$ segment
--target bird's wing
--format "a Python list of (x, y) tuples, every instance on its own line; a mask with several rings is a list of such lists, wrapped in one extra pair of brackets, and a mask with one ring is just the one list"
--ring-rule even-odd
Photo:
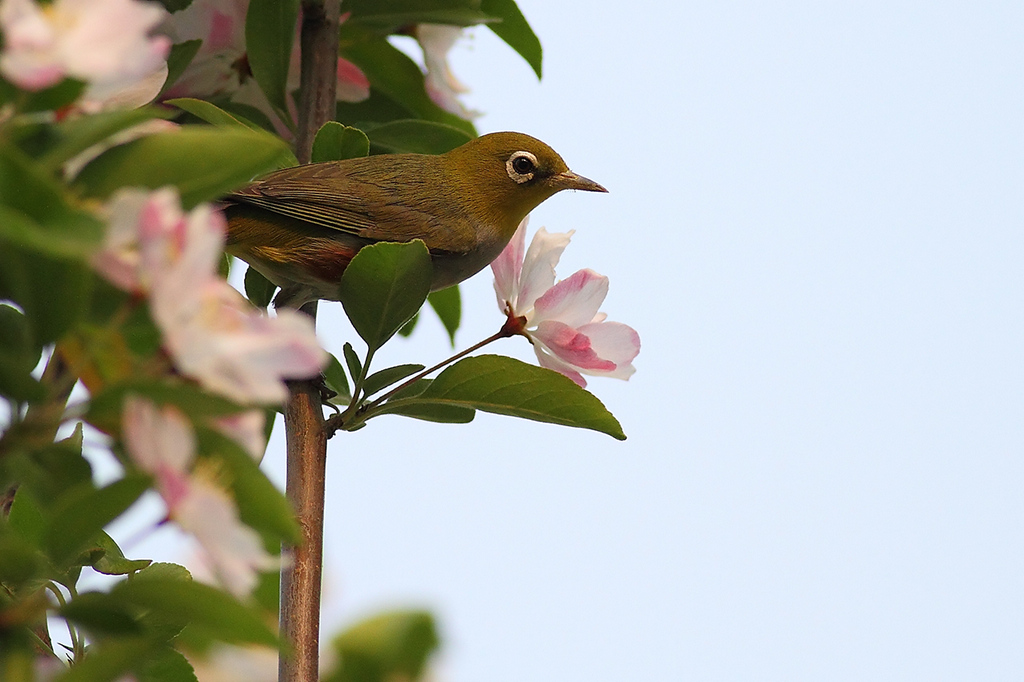
[(355, 235), (361, 235), (373, 229), (376, 223), (371, 214), (371, 210), (357, 192), (347, 191), (345, 185), (350, 183), (339, 183), (337, 179), (310, 177), (312, 178), (276, 179), (269, 181), (259, 181), (228, 196), (229, 200), (258, 207), (264, 210)]

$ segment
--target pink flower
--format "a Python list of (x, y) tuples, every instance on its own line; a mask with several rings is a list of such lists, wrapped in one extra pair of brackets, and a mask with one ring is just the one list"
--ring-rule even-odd
[(171, 42), (166, 36), (149, 37), (148, 33), (166, 14), (157, 3), (145, 3), (132, 0), (57, 0), (43, 7), (32, 0), (3, 0), (0, 4), (0, 23), (4, 36), (4, 48), (0, 60), (0, 72), (19, 87), (29, 90), (40, 90), (55, 84), (67, 76), (89, 82), (92, 93), (87, 93), (87, 98), (104, 99), (115, 92), (135, 85), (166, 66), (165, 61)]
[(448, 53), (462, 33), (462, 27), (438, 24), (418, 24), (415, 30), (416, 38), (423, 50), (426, 73), (424, 84), (427, 93), (433, 102), (446, 111), (468, 120), (476, 117), (480, 113), (466, 108), (459, 99), (459, 95), (468, 92), (468, 88), (455, 77), (448, 64)]
[(491, 265), (495, 278), (494, 284), (499, 306), (516, 326), (516, 331), (529, 339), (533, 345), (540, 365), (564, 374), (582, 387), (587, 386), (582, 374), (627, 379), (636, 371), (631, 362), (640, 351), (640, 339), (635, 330), (624, 324), (606, 321), (607, 315), (598, 311), (608, 292), (609, 279), (587, 268), (555, 284), (555, 267), (573, 232), (549, 234), (543, 227), (538, 231), (524, 255), (526, 225), (528, 221), (524, 219), (507, 247)]
[(243, 412), (222, 417), (214, 420), (214, 427), (223, 434), (240, 444), (256, 462), (260, 462), (264, 456), (267, 444), (265, 428), (266, 422), (266, 414), (261, 410), (250, 410)]
[[(195, 0), (187, 8), (174, 14), (164, 25), (164, 29), (176, 43), (196, 39), (203, 41), (198, 53), (179, 79), (166, 94), (166, 98), (185, 97), (207, 98), (223, 96), (236, 102), (256, 107), (273, 121), (282, 135), (291, 136), (288, 128), (282, 123), (253, 78), (248, 61), (245, 40), (245, 21), (249, 0)], [(359, 68), (347, 60), (339, 59), (337, 69), (337, 101), (356, 102), (369, 98), (369, 81)], [(298, 26), (289, 67), (287, 86), (288, 93), (298, 89), (300, 82), (300, 57)], [(290, 107), (291, 119), (296, 120), (294, 107)]]
[(148, 294), (152, 317), (162, 332), (164, 345), (178, 370), (210, 390), (242, 403), (280, 403), (288, 395), (284, 380), (315, 376), (328, 359), (317, 340), (311, 319), (296, 311), (282, 310), (273, 319), (252, 307), (245, 298), (217, 275), (216, 267), (223, 250), (225, 228), (223, 216), (205, 204), (186, 214), (182, 213), (175, 190), (165, 188), (151, 193), (132, 189), (119, 191), (109, 206), (111, 228), (106, 246), (94, 259), (94, 266), (111, 281), (127, 290)]
[(124, 404), (122, 429), (128, 454), (140, 469), (154, 476), (157, 489), (168, 507), (168, 516), (196, 538), (207, 554), (217, 576), (226, 589), (240, 598), (250, 594), (258, 579), (257, 572), (277, 568), (280, 561), (265, 551), (258, 533), (240, 522), (234, 502), (227, 493), (199, 474), (192, 472), (195, 455), (195, 436), (190, 422), (180, 411), (170, 406), (159, 407), (144, 398), (129, 395)]

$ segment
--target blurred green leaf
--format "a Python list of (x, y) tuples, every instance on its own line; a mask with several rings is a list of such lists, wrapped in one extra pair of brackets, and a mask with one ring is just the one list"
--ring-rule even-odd
[(196, 420), (238, 413), (246, 409), (222, 397), (205, 392), (193, 384), (168, 380), (150, 380), (140, 379), (120, 383), (106, 387), (91, 400), (86, 416), (87, 421), (102, 430), (113, 432), (119, 430), (122, 408), (125, 397), (129, 394), (136, 394), (149, 399), (158, 404), (170, 404), (180, 409), (187, 415)]
[(283, 141), (267, 133), (234, 127), (183, 126), (179, 131), (151, 135), (108, 150), (86, 166), (74, 181), (74, 186), (88, 196), (102, 198), (111, 194), (121, 186), (130, 185), (154, 188), (172, 184), (179, 190), (183, 207), (188, 209), (201, 202), (214, 199), (249, 182), (255, 176), (283, 166), (292, 154)]
[(251, 643), (277, 646), (277, 637), (263, 621), (260, 613), (247, 607), (226, 593), (210, 586), (191, 581), (185, 581), (152, 577), (142, 578), (143, 571), (138, 576), (118, 584), (111, 590), (111, 594), (126, 601), (161, 614), (165, 617), (206, 630), (223, 641), (235, 643)]
[(336, 121), (328, 121), (318, 131), (313, 144), (312, 159), (314, 163), (364, 157), (369, 154), (369, 140), (364, 132), (356, 128), (344, 125)]
[(250, 0), (246, 17), (245, 36), (248, 60), (254, 77), (271, 104), (276, 108), (286, 121), (288, 120), (287, 91), (287, 80), (299, 7), (299, 0)]
[(12, 529), (23, 539), (38, 547), (44, 542), (47, 526), (47, 522), (44, 514), (37, 501), (24, 490), (20, 489), (16, 493), (10, 509), (7, 521)]
[(351, 397), (351, 390), (344, 370), (340, 362), (333, 354), (329, 354), (329, 361), (323, 372), (326, 383), (328, 387), (338, 393), (338, 398), (343, 399), (346, 403)]
[(368, 128), (367, 133), (374, 153), (405, 153), (442, 154), (470, 141), (473, 137), (465, 131), (450, 125), (428, 121), (410, 119), (390, 122)]
[(338, 668), (321, 679), (325, 682), (386, 682), (397, 679), (414, 680), (420, 679), (428, 657), (440, 644), (433, 618), (430, 613), (419, 611), (397, 611), (376, 615), (355, 625), (334, 639), (332, 646), (337, 655), (339, 662)]
[(407, 243), (378, 243), (361, 248), (345, 270), (339, 288), (339, 297), (353, 326), (373, 352), (394, 335), (421, 307), (429, 291), (432, 277), (432, 268), (428, 250), (420, 239)]
[(107, 533), (101, 531), (96, 539), (96, 545), (103, 550), (103, 554), (96, 562), (92, 564), (92, 568), (98, 572), (107, 575), (126, 575), (144, 569), (152, 563), (150, 559), (132, 560), (127, 559), (118, 545)]
[(458, 284), (438, 291), (431, 292), (428, 296), (428, 301), (440, 319), (448, 334), (452, 345), (454, 348), (455, 334), (460, 325), (461, 315), (461, 297)]
[(626, 439), (619, 423), (597, 398), (559, 373), (503, 356), (485, 355), (463, 359), (443, 371), (424, 392), (415, 398), (389, 401), (382, 406), (385, 412), (396, 407), (403, 408), (405, 400), (469, 407), (492, 413), (593, 430), (605, 433), (619, 440)]
[(74, 495), (65, 495), (56, 508), (46, 530), (45, 541), (47, 551), (57, 566), (62, 566), (95, 541), (96, 537), (105, 526), (126, 511), (149, 487), (150, 480), (148, 476), (129, 475), (100, 489), (86, 490)]
[(102, 142), (115, 134), (139, 124), (157, 118), (165, 118), (170, 114), (156, 107), (147, 106), (134, 109), (117, 110), (73, 118), (58, 123), (53, 129), (53, 141), (50, 147), (39, 159), (39, 163), (50, 173), (56, 173), (62, 164), (93, 146)]
[[(10, 528), (10, 524), (0, 523), (0, 583), (12, 592), (17, 592), (26, 584), (36, 580), (42, 579), (46, 568), (46, 561), (35, 545), (19, 535)], [(2, 612), (3, 591), (0, 591), (0, 612)]]
[(441, 109), (428, 96), (424, 88), (424, 78), (419, 66), (410, 58), (385, 40), (374, 40), (343, 47), (343, 56), (357, 65), (370, 80), (372, 90), (378, 90), (389, 98), (407, 109), (417, 118), (446, 124), (459, 129), (472, 136), (477, 136), (472, 123)]
[(403, 337), (410, 337), (419, 322), (419, 314), (418, 312), (399, 330), (398, 334)]
[(165, 646), (157, 651), (134, 669), (134, 682), (198, 682), (192, 665), (181, 653), (169, 646)]
[(24, 113), (31, 112), (37, 112), (54, 111), (72, 104), (82, 95), (87, 86), (87, 82), (66, 78), (60, 82), (52, 86), (36, 92), (26, 93), (24, 100), (19, 101), (18, 110)]
[(483, 11), (490, 15), (501, 18), (500, 22), (488, 23), (488, 27), (500, 38), (516, 51), (533, 69), (538, 79), (542, 78), (542, 47), (540, 42), (514, 0), (482, 0), (481, 7)]
[(92, 480), (92, 467), (82, 454), (82, 424), (78, 424), (73, 434), (68, 438), (37, 449), (26, 450), (10, 455), (6, 463), (21, 485), (19, 494), (27, 491), (42, 505), (50, 507), (58, 503), (63, 495), (70, 490), (93, 487)]
[(130, 605), (123, 600), (101, 592), (83, 592), (75, 597), (59, 611), (60, 615), (95, 634), (104, 635), (138, 635), (144, 631)]
[(0, 234), (0, 299), (12, 300), (23, 310), (32, 327), (34, 343), (49, 344), (62, 337), (84, 317), (94, 279), (88, 267), (79, 260), (45, 256), (35, 251), (4, 241)]
[(40, 401), (46, 397), (48, 391), (32, 375), (32, 371), (40, 361), (42, 347), (33, 341), (33, 334), (29, 321), (21, 312), (11, 306), (0, 303), (0, 394), (20, 402), (27, 401)]
[(340, 122), (352, 125), (362, 130), (375, 124), (396, 120), (403, 120), (415, 116), (415, 112), (392, 99), (379, 90), (375, 91), (371, 90), (369, 97), (361, 102), (348, 102), (338, 101), (336, 108), (336, 119)]
[(278, 287), (267, 279), (264, 275), (249, 264), (244, 277), (244, 287), (246, 296), (253, 305), (265, 309), (269, 306)]
[(370, 396), (424, 369), (425, 365), (415, 364), (404, 364), (384, 369), (369, 375), (365, 380), (363, 388), (366, 395)]
[(167, 60), (167, 76), (161, 90), (161, 95), (174, 85), (192, 62), (202, 45), (202, 41), (197, 39), (182, 42), (172, 45)]
[(216, 126), (246, 128), (252, 130), (260, 130), (259, 126), (242, 118), (225, 111), (208, 101), (192, 98), (176, 98), (167, 100), (163, 104), (174, 106), (206, 122)]
[(168, 12), (173, 13), (183, 10), (190, 6), (193, 0), (156, 0), (166, 8)]
[(116, 637), (106, 638), (89, 647), (89, 654), (66, 672), (55, 679), (54, 682), (112, 682), (120, 678), (136, 665), (149, 658), (155, 652), (161, 649), (163, 645), (159, 642), (147, 637)]
[(205, 455), (217, 457), (226, 467), (226, 471), (241, 521), (259, 531), (271, 533), (278, 540), (283, 540), (293, 544), (301, 541), (301, 534), (293, 509), (285, 496), (266, 476), (260, 469), (258, 463), (234, 440), (216, 431), (206, 428), (197, 428), (197, 439), (200, 451)]

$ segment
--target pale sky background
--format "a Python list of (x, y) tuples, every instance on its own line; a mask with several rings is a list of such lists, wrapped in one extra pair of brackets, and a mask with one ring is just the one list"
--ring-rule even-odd
[[(436, 425), (390, 417), (329, 443), (325, 637), (364, 614), (391, 606), (424, 606), (438, 614), (444, 640), (437, 677), (444, 682), (755, 680), (1024, 680), (1024, 351), (1022, 278), (1024, 198), (1024, 7), (1018, 2), (863, 2), (571, 3), (519, 0), (545, 47), (544, 81), (486, 29), (475, 30), (451, 55), (455, 73), (471, 87), (480, 131), (521, 130), (551, 143), (575, 170), (608, 186), (610, 195), (561, 194), (535, 211), (531, 227), (576, 232), (558, 273), (589, 267), (611, 277), (606, 313), (638, 329), (644, 345), (629, 383), (595, 378), (589, 386), (621, 420), (629, 439), (481, 414), (470, 426)], [(464, 284), (465, 322), (456, 344), (464, 348), (496, 330), (501, 323), (487, 271)], [(431, 363), (449, 352), (437, 322), (427, 317), (411, 341), (393, 343), (382, 361)], [(321, 336), (333, 352), (352, 339), (337, 305), (321, 306)], [(279, 429), (267, 458), (273, 476), (283, 476), (283, 439)], [(526, 340), (513, 338), (493, 349), (531, 360)]]

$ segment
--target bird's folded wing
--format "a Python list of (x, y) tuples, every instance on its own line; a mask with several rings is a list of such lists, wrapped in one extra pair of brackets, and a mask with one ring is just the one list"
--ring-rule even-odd
[(286, 181), (278, 180), (272, 184), (256, 183), (229, 195), (229, 200), (258, 207), (265, 210), (325, 227), (359, 236), (373, 230), (376, 224), (364, 202), (357, 194), (340, 191), (335, 181), (307, 178), (297, 181)]

